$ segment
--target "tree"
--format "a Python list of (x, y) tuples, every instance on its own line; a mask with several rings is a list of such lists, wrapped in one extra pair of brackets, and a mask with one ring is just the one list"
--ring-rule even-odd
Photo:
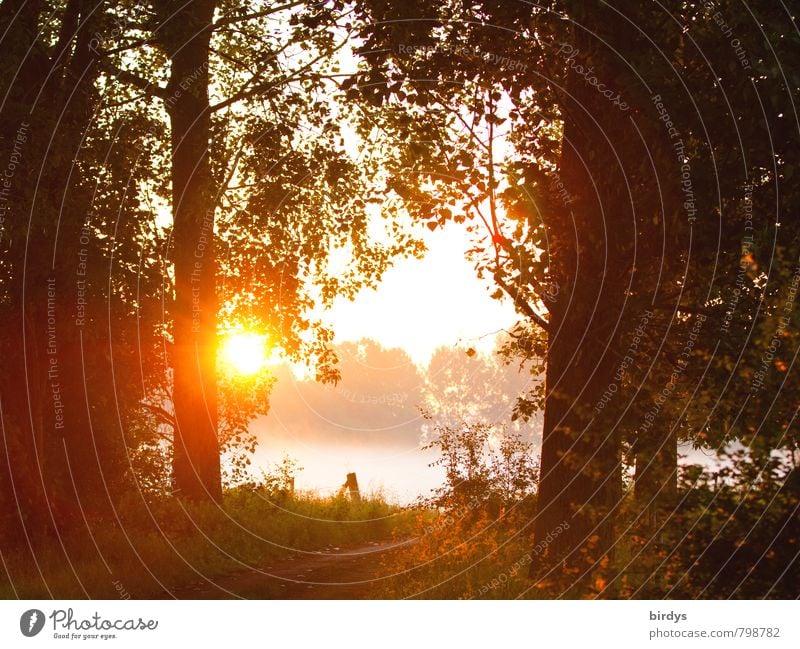
[[(150, 355), (157, 349), (153, 330), (138, 319), (159, 310), (155, 290), (163, 281), (151, 224), (142, 221), (143, 208), (131, 198), (127, 187), (152, 180), (150, 169), (130, 170), (128, 137), (147, 128), (147, 115), (133, 116), (118, 107), (102, 113), (97, 109), (104, 100), (93, 36), (109, 27), (111, 10), (109, 5), (76, 1), (63, 4), (4, 2), (0, 10), (7, 56), (3, 59), (3, 155), (8, 164), (4, 190), (0, 309), (3, 333), (0, 343), (6, 364), (0, 383), (4, 438), (2, 470), (4, 530), (17, 539), (80, 526), (82, 521), (108, 512), (112, 501), (123, 488), (127, 453), (118, 425), (139, 408), (135, 391), (113, 392), (113, 384), (146, 385), (159, 372)], [(39, 28), (47, 11), (55, 18), (40, 32)]]
[[(676, 503), (677, 443), (679, 436), (698, 439), (686, 420), (688, 401), (706, 407), (713, 393), (688, 389), (705, 370), (701, 360), (714, 355), (713, 322), (719, 323), (731, 284), (714, 273), (722, 255), (740, 265), (742, 236), (735, 222), (720, 219), (742, 208), (743, 184), (773, 183), (764, 124), (744, 117), (758, 99), (745, 100), (755, 84), (771, 85), (777, 105), (784, 105), (791, 88), (770, 71), (766, 51), (753, 58), (764, 69), (758, 74), (720, 34), (720, 15), (741, 26), (749, 21), (743, 9), (726, 3), (717, 13), (682, 3), (668, 12), (658, 7), (613, 7), (606, 4), (555, 2), (535, 9), (513, 3), (475, 2), (454, 9), (446, 3), (405, 8), (366, 2), (364, 10), (374, 23), (364, 33), (372, 70), (353, 84), (370, 82), (366, 100), (405, 104), (407, 117), (397, 118), (396, 129), (427, 143), (405, 177), (424, 174), (439, 191), (406, 194), (433, 230), (448, 220), (481, 219), (485, 243), (476, 245), (478, 272), (490, 273), (498, 285), (497, 297), (508, 296), (526, 321), (517, 331), (518, 351), (528, 359), (539, 347), (541, 329), (547, 332), (547, 376), (544, 402), (535, 394), (522, 398), (518, 412), (526, 416), (542, 404), (545, 410), (537, 538), (567, 517), (571, 529), (548, 548), (537, 576), (562, 575), (555, 592), (608, 593), (615, 587), (614, 549), (619, 541), (614, 522), (622, 502), (623, 450), (630, 448), (636, 467), (638, 514), (654, 534)], [(492, 144), (502, 124), (511, 148)], [(749, 160), (744, 178), (737, 171), (743, 148)], [(765, 19), (780, 25), (780, 17), (764, 6)], [(627, 399), (610, 397), (624, 385)], [(785, 164), (791, 147), (775, 157)], [(733, 110), (723, 84), (736, 99)], [(732, 140), (731, 129), (745, 137)], [(759, 292), (748, 282), (748, 295)]]
[[(503, 60), (517, 61), (521, 51), (534, 65), (544, 59), (544, 46), (534, 38), (528, 46), (524, 38), (532, 32), (525, 9), (478, 5), (465, 10), (463, 22), (442, 30), (442, 35), (426, 34), (428, 49), (436, 54), (393, 59), (391, 64), (379, 64), (390, 96), (397, 82), (412, 85), (421, 105), (437, 102), (466, 126), (468, 147), (447, 150), (447, 171), (427, 173), (444, 184), (453, 177), (467, 197), (465, 216), (483, 219), (489, 244), (479, 250), (479, 270), (490, 270), (501, 291), (511, 297), (522, 315), (549, 332), (542, 470), (538, 499), (537, 534), (542, 536), (566, 518), (571, 527), (544, 559), (554, 566), (566, 558), (572, 562), (568, 571), (582, 579), (589, 573), (585, 563), (587, 543), (595, 543), (590, 556), (603, 558), (613, 544), (613, 518), (606, 515), (620, 500), (619, 438), (596, 424), (590, 429), (582, 405), (599, 397), (615, 369), (608, 350), (614, 343), (616, 317), (625, 304), (625, 281), (604, 282), (602, 250), (618, 261), (622, 278), (629, 267), (632, 233), (624, 224), (632, 223), (625, 193), (618, 191), (626, 173), (612, 153), (617, 142), (608, 140), (607, 132), (623, 137), (622, 116), (606, 110), (598, 123), (596, 114), (604, 101), (572, 71), (568, 72), (566, 92), (559, 96), (564, 142), (560, 152), (553, 146), (554, 164), (576, 204), (539, 214), (519, 209), (509, 214), (510, 232), (503, 228), (500, 201), (519, 207), (520, 179), (502, 184), (494, 151), (494, 129), (508, 121), (525, 128), (524, 118), (532, 116), (556, 91), (545, 87), (542, 98), (526, 94), (529, 86), (542, 87), (514, 70), (491, 69), (485, 57), (459, 57), (460, 52), (477, 52), (492, 36), (476, 27), (473, 14), (487, 12), (494, 27), (501, 25), (521, 35), (503, 49)], [(394, 26), (373, 32), (367, 47), (398, 51), (403, 29)], [(454, 86), (455, 99), (415, 80), (454, 75), (466, 87)], [(604, 206), (610, 202), (616, 220), (609, 240), (603, 240)], [(543, 293), (535, 288), (551, 283), (559, 287), (559, 298), (546, 305)], [(593, 193), (593, 172), (611, 176), (598, 184), (604, 194)], [(466, 97), (466, 117), (448, 105)], [(452, 217), (450, 208), (440, 209), (436, 221)], [(512, 105), (506, 116), (497, 115), (504, 100)], [(597, 303), (604, 303), (608, 317), (598, 318)], [(381, 25), (386, 17), (376, 9), (373, 19)], [(546, 259), (532, 250), (538, 244), (548, 253)], [(549, 320), (541, 314), (542, 304), (548, 306)], [(474, 163), (486, 160), (481, 173)], [(591, 154), (591, 167), (587, 168), (587, 154)], [(542, 125), (538, 119), (528, 129)], [(576, 226), (579, 240), (573, 243)]]
[[(8, 98), (3, 111), (5, 132), (16, 132), (37, 97), (51, 103), (35, 103), (36, 135), (26, 147), (14, 184), (14, 217), (4, 253), (4, 319), (17, 334), (2, 341), (19, 366), (17, 376), (36, 377), (28, 401), (12, 372), (4, 376), (3, 405), (16, 474), (3, 477), (26, 498), (41, 500), (26, 510), (46, 512), (72, 490), (63, 447), (88, 469), (78, 475), (75, 501), (99, 505), (131, 475), (127, 451), (160, 449), (166, 437), (174, 442), (175, 487), (188, 498), (219, 500), (219, 444), (236, 439), (227, 424), (268, 408), (264, 391), (257, 404), (222, 404), (225, 420), (221, 426), (215, 362), (217, 331), (247, 327), (269, 332), (272, 348), (313, 365), (322, 380), (337, 379), (331, 332), (310, 315), (311, 309), (375, 283), (396, 254), (418, 254), (420, 246), (396, 221), (396, 207), (385, 199), (375, 172), (383, 155), (394, 155), (379, 137), (346, 144), (347, 124), (334, 92), (338, 51), (349, 41), (340, 31), (347, 16), (341, 3), (244, 7), (218, 3), (122, 3), (112, 6), (72, 2), (64, 7), (30, 3), (22, 9), (13, 3), (3, 3), (4, 24), (19, 26), (7, 62)], [(91, 276), (80, 290), (80, 322), (91, 325), (92, 342), (108, 352), (86, 359), (89, 330), (60, 324), (75, 319), (76, 295), (58, 291), (59, 350), (64, 412), (55, 409), (41, 342), (47, 341), (47, 256), (26, 257), (25, 249), (51, 249), (58, 235), (56, 276), (68, 278), (89, 267)], [(62, 23), (41, 33), (35, 28), (50, 7)], [(384, 214), (387, 236), (372, 238), (370, 220)], [(54, 508), (65, 522), (80, 520), (65, 504)], [(69, 434), (48, 434), (63, 413)], [(376, 152), (366, 160), (357, 161), (359, 144)], [(27, 366), (17, 353), (23, 339), (28, 341)], [(36, 438), (46, 463), (25, 443)], [(335, 249), (343, 261), (334, 268), (327, 255)], [(24, 308), (28, 329), (14, 329)], [(171, 208), (174, 228), (165, 227), (164, 213)], [(35, 310), (25, 306), (21, 296), (34, 297)], [(48, 466), (47, 476), (36, 475), (40, 463)], [(6, 141), (12, 155), (20, 143)], [(24, 214), (36, 215), (27, 229)], [(3, 502), (13, 516), (14, 501)]]
[(454, 347), (440, 347), (434, 353), (428, 365), (425, 377), (423, 409), (441, 424), (459, 425), (464, 422), (506, 423), (518, 432), (524, 430), (526, 435), (532, 434), (532, 429), (521, 420), (510, 421), (519, 395), (535, 390), (542, 377), (531, 376), (529, 368), (510, 363), (503, 355), (503, 349), (514, 340), (505, 335), (498, 335), (494, 349), (488, 353), (480, 353), (471, 348), (465, 350)]
[(386, 348), (372, 338), (336, 344), (331, 349), (338, 359), (337, 368), (341, 378), (336, 384), (322, 384), (311, 377), (296, 378), (290, 367), (280, 366), (274, 370), (277, 382), (271, 396), (273, 422), (307, 445), (333, 443), (339, 447), (379, 446), (383, 448), (407, 449), (418, 447), (420, 439), (419, 407), (423, 399), (424, 375), (405, 351), (399, 348)]

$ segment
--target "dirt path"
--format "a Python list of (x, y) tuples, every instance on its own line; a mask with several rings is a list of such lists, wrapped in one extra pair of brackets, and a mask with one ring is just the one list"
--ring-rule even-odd
[(298, 554), (293, 557), (274, 561), (257, 569), (250, 569), (202, 581), (164, 594), (164, 598), (191, 599), (364, 599), (369, 598), (371, 586), (382, 576), (381, 561), (388, 553), (395, 552), (416, 542), (412, 539), (407, 541), (375, 542), (352, 548), (332, 548), (311, 554)]

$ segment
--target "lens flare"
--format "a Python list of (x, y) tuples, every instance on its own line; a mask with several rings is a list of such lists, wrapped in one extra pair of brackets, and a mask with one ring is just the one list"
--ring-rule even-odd
[(219, 355), (224, 368), (230, 372), (243, 375), (253, 375), (261, 371), (267, 364), (266, 336), (248, 332), (233, 332), (224, 337), (221, 343)]

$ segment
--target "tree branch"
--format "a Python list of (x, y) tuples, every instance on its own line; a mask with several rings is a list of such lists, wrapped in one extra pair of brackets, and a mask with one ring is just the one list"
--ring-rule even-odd
[(147, 410), (148, 410), (165, 423), (174, 427), (176, 426), (176, 421), (174, 415), (170, 413), (160, 406), (158, 406), (142, 402), (141, 406)]
[(292, 74), (277, 81), (259, 84), (247, 91), (248, 86), (255, 81), (256, 74), (244, 83), (240, 90), (228, 98), (221, 101), (211, 106), (209, 111), (212, 113), (216, 112), (233, 104), (276, 87), (290, 83), (299, 79), (299, 75), (311, 69), (314, 64), (326, 57), (332, 55), (347, 45), (350, 39), (344, 39), (341, 43), (332, 49), (321, 54), (310, 61)]
[(127, 44), (103, 52), (104, 55), (114, 55), (144, 46), (150, 45), (154, 45), (158, 43), (158, 39), (154, 38), (147, 39), (138, 39)]
[(222, 17), (212, 25), (212, 30), (216, 30), (222, 27), (241, 22), (244, 22), (262, 17), (265, 17), (281, 11), (289, 9), (305, 4), (304, 0), (297, 0), (265, 10), (239, 16), (230, 16)]
[[(98, 61), (100, 68), (113, 75), (122, 82), (142, 90), (146, 95), (166, 100), (169, 94), (166, 89), (148, 80), (133, 73), (120, 68), (110, 62), (103, 56)], [(106, 53), (100, 52), (98, 53), (103, 55)]]
[(515, 307), (519, 310), (545, 331), (549, 331), (549, 323), (531, 307), (531, 306), (521, 295), (518, 291), (514, 291), (502, 278), (498, 271), (494, 275), (494, 279), (498, 286), (513, 300)]

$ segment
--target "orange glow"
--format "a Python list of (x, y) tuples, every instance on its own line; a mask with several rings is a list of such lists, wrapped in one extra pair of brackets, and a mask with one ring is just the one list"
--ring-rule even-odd
[(233, 332), (226, 335), (221, 342), (219, 353), (222, 365), (227, 371), (243, 375), (254, 375), (261, 371), (268, 363), (266, 345), (266, 336), (250, 332)]

